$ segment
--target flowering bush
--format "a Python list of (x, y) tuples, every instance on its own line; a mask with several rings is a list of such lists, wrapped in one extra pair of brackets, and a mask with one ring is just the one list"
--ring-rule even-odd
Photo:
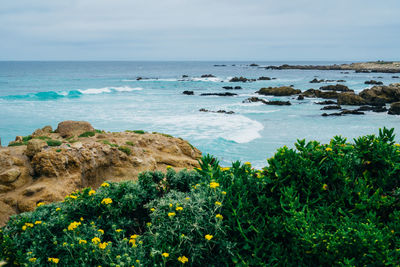
[(250, 163), (234, 162), (231, 167), (220, 167), (218, 161), (210, 156), (202, 157), (199, 168), (194, 171), (176, 172), (169, 167), (166, 174), (159, 172), (143, 172), (137, 182), (104, 183), (96, 191), (89, 188), (70, 194), (63, 202), (46, 205), (39, 204), (35, 211), (13, 216), (0, 233), (0, 257), (10, 264), (36, 266), (50, 265), (75, 266), (174, 266), (188, 265), (221, 266), (227, 265), (254, 266), (278, 265), (291, 266), (337, 265), (373, 266), (396, 265), (400, 262), (400, 145), (394, 143), (393, 130), (382, 129), (377, 136), (371, 135), (358, 138), (352, 143), (341, 137), (334, 137), (329, 144), (299, 140), (295, 145), (295, 149), (280, 148), (274, 156), (268, 160), (269, 165), (261, 170), (253, 169)]

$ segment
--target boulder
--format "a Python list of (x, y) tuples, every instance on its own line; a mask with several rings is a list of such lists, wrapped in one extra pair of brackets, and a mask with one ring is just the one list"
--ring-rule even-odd
[(202, 77), (200, 78), (215, 78), (215, 76), (211, 74), (205, 74), (200, 76)]
[(21, 174), (20, 170), (17, 168), (13, 168), (9, 169), (0, 173), (0, 183), (11, 183), (18, 179), (18, 178)]
[(326, 81), (323, 79), (319, 80), (316, 78), (315, 78), (308, 83), (320, 83)]
[(230, 82), (252, 82), (256, 80), (257, 79), (249, 79), (241, 76), (239, 77), (233, 77), (233, 78), (228, 81)]
[(271, 80), (271, 78), (269, 77), (262, 76), (257, 79), (259, 80)]
[(183, 91), (183, 94), (188, 95), (194, 95), (194, 92), (192, 91)]
[(353, 93), (340, 93), (338, 97), (338, 105), (363, 105), (367, 104), (365, 100), (360, 96)]
[(314, 103), (316, 104), (323, 105), (336, 105), (337, 103), (336, 101), (328, 100), (324, 101)]
[(41, 151), (44, 147), (47, 147), (47, 143), (43, 140), (39, 139), (32, 139), (28, 141), (27, 148), (25, 153), (28, 157), (32, 157), (37, 153)]
[(224, 86), (221, 88), (228, 90), (233, 90), (233, 87), (231, 86)]
[(89, 131), (93, 131), (95, 130), (89, 122), (83, 121), (64, 121), (60, 123), (59, 123), (57, 128), (56, 131), (58, 133), (63, 137), (79, 136), (81, 134)]
[(350, 89), (346, 86), (341, 84), (337, 84), (335, 85), (331, 85), (323, 86), (318, 89), (322, 90), (335, 91), (347, 92), (354, 91)]
[(299, 95), (297, 98), (297, 100), (304, 100), (304, 96), (303, 95)]
[(362, 91), (359, 95), (366, 100), (369, 104), (374, 105), (382, 105), (386, 103), (389, 103), (396, 102), (400, 101), (400, 87), (396, 84), (391, 84), (388, 86), (375, 86), (370, 89), (366, 89)]
[(300, 94), (302, 90), (294, 89), (291, 87), (287, 86), (283, 86), (281, 87), (274, 87), (262, 88), (258, 91), (256, 93), (263, 95), (283, 96), (288, 96), (298, 94)]
[(331, 106), (326, 106), (320, 109), (323, 110), (338, 110), (342, 108), (338, 105), (329, 105)]
[(304, 92), (303, 93), (304, 96), (309, 97), (323, 98), (332, 99), (337, 99), (339, 94), (335, 91), (329, 91), (325, 92), (318, 90), (314, 89), (310, 89)]
[(388, 114), (393, 115), (400, 115), (400, 102), (395, 102), (393, 103), (392, 103), (389, 109)]

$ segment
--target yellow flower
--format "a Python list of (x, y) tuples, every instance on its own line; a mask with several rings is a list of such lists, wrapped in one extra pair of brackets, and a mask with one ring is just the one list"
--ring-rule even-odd
[(116, 229), (115, 231), (119, 233), (120, 232), (124, 230), (120, 229)]
[(73, 199), (76, 199), (78, 197), (74, 195), (70, 195), (69, 197)]
[(131, 239), (130, 238), (129, 243), (132, 244), (132, 247), (137, 247), (136, 242), (136, 240), (135, 239)]
[(82, 222), (84, 220), (82, 216), (80, 219)]
[(22, 225), (22, 230), (25, 231), (27, 227), (25, 224), (23, 227)]
[(102, 234), (104, 234), (104, 230), (100, 229), (97, 231), (100, 232)]
[(83, 239), (79, 240), (79, 244), (86, 244), (88, 242), (85, 240), (81, 240)]
[(63, 246), (67, 246), (68, 244), (69, 243), (65, 242), (64, 241)]
[(170, 202), (169, 207), (172, 208), (173, 206), (172, 202), (171, 204)]
[(217, 202), (216, 200), (215, 205), (220, 206), (222, 205), (222, 203), (218, 201)]
[(169, 257), (169, 253), (164, 252), (163, 254), (162, 252), (162, 256), (166, 258)]
[(178, 256), (178, 261), (179, 261), (184, 264), (187, 262), (188, 262), (188, 258), (184, 256), (180, 256), (179, 258)]
[(98, 247), (101, 249), (103, 249), (103, 250), (107, 247), (108, 243), (106, 242), (102, 242), (104, 243), (99, 243)]
[(190, 200), (190, 197), (186, 197), (185, 200)]
[(132, 234), (130, 238), (132, 239), (136, 239), (140, 236), (136, 234), (133, 235)]
[(38, 259), (36, 258), (30, 258), (29, 260), (30, 262), (34, 262)]
[(227, 167), (223, 167), (219, 169), (221, 169), (221, 171), (227, 171), (231, 168)]
[(222, 191), (221, 194), (226, 195), (226, 191)]
[(182, 239), (184, 237), (186, 236), (183, 234), (181, 234)]
[(165, 168), (170, 169), (173, 167), (169, 165)]
[(31, 229), (34, 225), (31, 223), (26, 223), (24, 224), (28, 227), (31, 227)]
[(151, 222), (147, 222), (146, 224), (149, 228), (152, 224)]
[(43, 222), (41, 221), (35, 221), (35, 224), (41, 224)]
[(216, 189), (214, 188), (219, 187), (219, 183), (215, 182), (211, 182), (210, 184), (210, 188)]
[(37, 207), (39, 207), (45, 204), (44, 202), (39, 202), (38, 204), (37, 202)]
[(92, 242), (92, 243), (96, 244), (102, 241), (99, 239), (101, 238), (95, 237), (91, 240)]
[(325, 183), (322, 187), (323, 190), (328, 190), (328, 185), (326, 184)]
[(62, 209), (58, 207), (57, 209), (56, 207), (56, 211), (60, 211)]
[(395, 144), (396, 147), (400, 147), (400, 144)]
[(217, 214), (215, 217), (218, 219), (222, 220), (223, 218), (224, 217), (220, 214)]
[(167, 214), (169, 215), (167, 216), (172, 217), (176, 215), (176, 213), (175, 212), (171, 212)]
[(75, 221), (69, 224), (71, 225), (68, 226), (68, 230), (71, 231), (72, 231), (78, 227), (78, 226), (82, 224), (79, 222), (75, 222)]
[(101, 187), (108, 187), (111, 185), (109, 183), (105, 182), (101, 184)]
[(112, 203), (113, 202), (111, 198), (104, 198), (101, 202), (101, 204), (107, 205)]
[(205, 239), (210, 240), (213, 238), (213, 235), (211, 235), (207, 234), (206, 236), (205, 234)]
[(245, 162), (244, 164), (250, 167), (251, 167), (251, 163), (249, 162)]
[(332, 151), (332, 148), (328, 147), (325, 149), (327, 152)]
[(95, 190), (90, 190), (88, 193), (89, 197), (90, 196), (96, 193)]
[(48, 258), (48, 261), (51, 262), (58, 264), (59, 260), (58, 258)]
[(149, 209), (153, 212), (155, 211), (155, 208), (153, 208)]
[(183, 207), (178, 207), (177, 206), (176, 211), (182, 211), (183, 209)]

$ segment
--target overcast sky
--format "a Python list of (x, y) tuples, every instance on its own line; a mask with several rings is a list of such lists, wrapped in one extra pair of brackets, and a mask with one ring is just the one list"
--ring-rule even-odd
[(0, 0), (0, 60), (377, 60), (400, 60), (400, 0), (336, 0), (332, 1), (318, 0), (157, 0)]

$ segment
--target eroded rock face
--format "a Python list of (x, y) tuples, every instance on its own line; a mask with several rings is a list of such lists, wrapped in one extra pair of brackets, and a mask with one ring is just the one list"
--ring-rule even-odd
[[(63, 139), (60, 133), (53, 133), (49, 131), (41, 131), (42, 137), (46, 136), (54, 140), (63, 141), (60, 146), (48, 146), (46, 142), (40, 139), (31, 139), (27, 146), (0, 147), (0, 225), (4, 225), (11, 214), (33, 210), (38, 202), (48, 203), (61, 200), (68, 194), (78, 189), (86, 187), (96, 188), (105, 180), (114, 181), (135, 180), (140, 172), (148, 170), (158, 170), (165, 171), (168, 165), (172, 166), (178, 170), (185, 168), (190, 169), (199, 165), (197, 161), (201, 156), (201, 152), (190, 145), (187, 141), (161, 134), (125, 132), (117, 133), (97, 133), (92, 137), (77, 137), (77, 133), (91, 129), (87, 124), (73, 124), (67, 123), (68, 127), (59, 127), (61, 132), (67, 136), (74, 132), (74, 139)], [(74, 129), (72, 125), (76, 125), (78, 129)]]
[(64, 121), (60, 123), (59, 122), (56, 132), (60, 134), (61, 137), (64, 137), (79, 136), (79, 135), (89, 131), (93, 131), (95, 130), (89, 122), (81, 121)]
[(339, 94), (338, 99), (338, 101), (337, 101), (339, 105), (364, 105), (368, 103), (360, 96), (353, 93), (341, 93), (343, 94)]

